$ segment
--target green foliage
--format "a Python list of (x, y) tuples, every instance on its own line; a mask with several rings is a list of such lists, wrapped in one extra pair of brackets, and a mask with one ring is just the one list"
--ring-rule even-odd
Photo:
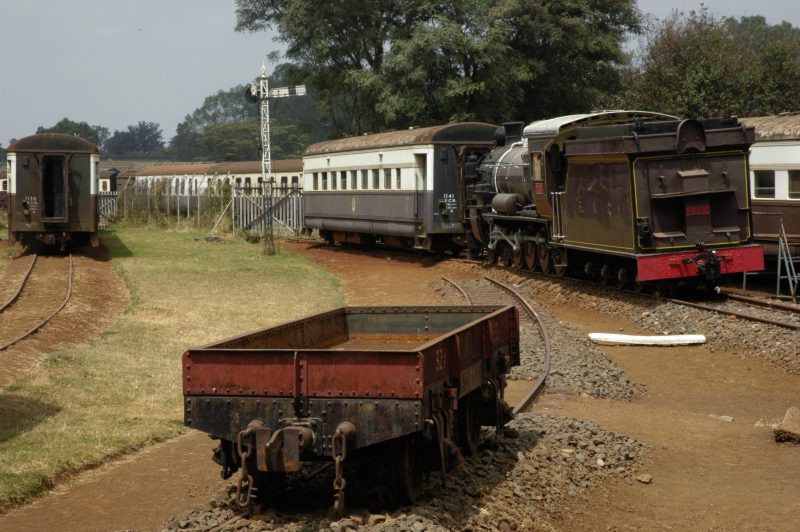
[(796, 109), (800, 98), (800, 31), (786, 22), (770, 27), (763, 17), (717, 18), (704, 9), (687, 13), (674, 11), (669, 18), (649, 28), (646, 34), (646, 45), (629, 73), (629, 83), (622, 99), (624, 106), (651, 109), (687, 117), (703, 117), (731, 113), (743, 116), (767, 115)]
[(212, 124), (199, 138), (199, 146), (210, 160), (219, 161), (234, 161), (255, 160), (260, 158), (260, 126), (258, 118), (242, 122)]
[(236, 0), (237, 31), (258, 31), (275, 26), (302, 80), (314, 88), (325, 116), (336, 134), (355, 134), (383, 129), (467, 119), (498, 121), (514, 117), (528, 119), (590, 109), (608, 93), (621, 87), (621, 67), (627, 59), (621, 48), (627, 33), (639, 30), (639, 14), (633, 0), (576, 0), (544, 3), (534, 0), (382, 0), (373, 2), (347, 1), (321, 3), (310, 0)]
[(139, 121), (137, 124), (128, 126), (127, 131), (115, 131), (105, 144), (105, 151), (111, 155), (155, 155), (163, 152), (164, 148), (164, 144), (162, 138), (162, 132), (159, 123)]
[(5, 162), (6, 160), (7, 149), (0, 145), (0, 162)]
[(57, 122), (54, 126), (47, 128), (41, 126), (37, 128), (36, 133), (62, 133), (77, 136), (93, 143), (102, 148), (104, 144), (108, 139), (110, 135), (108, 128), (101, 126), (92, 126), (85, 122), (75, 122), (66, 117)]
[[(260, 159), (260, 146), (259, 105), (246, 101), (244, 97), (246, 86), (241, 84), (224, 91), (220, 90), (205, 99), (203, 105), (188, 115), (177, 127), (176, 134), (169, 143), (173, 158), (179, 160), (213, 160), (218, 161), (251, 160)], [(311, 95), (278, 99), (270, 101), (271, 143), (271, 157), (275, 159), (299, 157), (307, 144), (328, 137), (324, 121), (320, 120), (316, 102)], [(289, 65), (281, 65), (269, 78), (270, 87), (290, 85), (294, 71)]]

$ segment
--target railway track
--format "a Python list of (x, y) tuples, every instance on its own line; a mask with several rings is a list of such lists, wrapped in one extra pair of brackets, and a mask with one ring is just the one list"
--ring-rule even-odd
[[(755, 322), (768, 324), (792, 330), (800, 330), (800, 305), (796, 305), (726, 293), (713, 299), (703, 302), (694, 301), (672, 297), (664, 297), (660, 294), (652, 294), (634, 290), (619, 289), (608, 286), (608, 288), (626, 294), (644, 297), (655, 298), (681, 305)], [(606, 286), (599, 283), (584, 279), (572, 277), (564, 277), (527, 270), (511, 268), (502, 268), (521, 277), (536, 279), (545, 279), (562, 283), (571, 283), (598, 288)], [(485, 262), (463, 259), (456, 259), (460, 262), (487, 266)]]
[(455, 288), (464, 298), (468, 304), (483, 304), (502, 305), (513, 304), (520, 310), (520, 325), (524, 327), (537, 327), (542, 338), (545, 352), (545, 362), (540, 376), (534, 383), (530, 391), (526, 396), (513, 410), (514, 415), (523, 411), (545, 390), (546, 380), (550, 370), (550, 341), (546, 329), (542, 320), (527, 300), (512, 287), (495, 279), (487, 276), (488, 285), (478, 286), (463, 286), (446, 277), (441, 278)]
[(54, 278), (63, 273), (63, 267), (56, 263), (64, 260), (60, 258), (40, 258), (34, 255), (29, 266), (11, 297), (0, 308), (0, 352), (36, 333), (63, 309), (71, 298), (73, 283), (73, 260), (71, 254), (68, 259), (68, 270), (66, 274), (65, 295), (60, 304), (53, 308), (52, 288), (60, 282)]
[(800, 306), (772, 302), (731, 294), (724, 294), (722, 300), (714, 300), (702, 303), (680, 299), (669, 298), (668, 301), (681, 305), (707, 311), (713, 312), (751, 321), (768, 324), (793, 330), (800, 330)]

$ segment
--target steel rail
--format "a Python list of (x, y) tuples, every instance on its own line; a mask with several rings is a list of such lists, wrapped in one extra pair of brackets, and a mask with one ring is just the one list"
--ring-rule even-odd
[(676, 304), (718, 313), (744, 319), (795, 330), (800, 330), (800, 325), (792, 324), (767, 318), (762, 318), (757, 316), (719, 308), (711, 306), (672, 298), (666, 300)]
[(729, 299), (764, 308), (785, 311), (794, 314), (800, 314), (800, 305), (777, 302), (766, 299), (752, 298), (752, 297), (735, 294), (724, 293), (724, 296)]
[[(551, 365), (550, 346), (550, 341), (545, 327), (543, 321), (538, 314), (523, 296), (513, 288), (501, 282), (487, 276), (485, 279), (508, 293), (539, 327), (544, 342), (545, 356), (544, 371), (534, 384), (531, 390), (521, 402), (521, 403), (515, 406), (512, 412), (515, 415), (525, 410), (544, 390), (547, 377), (549, 374)], [(441, 278), (457, 289), (469, 304), (473, 304), (471, 296), (457, 283), (446, 277)]]
[(511, 412), (515, 415), (525, 410), (544, 390), (551, 365), (551, 352), (549, 336), (542, 320), (538, 314), (521, 294), (513, 288), (497, 280), (491, 278), (487, 276), (485, 279), (494, 284), (500, 287), (512, 296), (528, 313), (537, 323), (543, 337), (545, 354), (545, 361), (542, 374), (534, 384), (528, 395)]
[(15, 302), (21, 293), (25, 284), (30, 276), (37, 259), (37, 255), (33, 253), (33, 257), (29, 266), (18, 286), (15, 293), (0, 307), (0, 313), (4, 311)]
[(65, 307), (71, 298), (73, 281), (73, 263), (72, 254), (69, 257), (69, 264), (68, 283), (66, 295), (62, 303), (54, 311), (35, 326), (26, 332), (12, 340), (0, 346), (0, 352), (8, 348), (18, 342), (37, 332)]

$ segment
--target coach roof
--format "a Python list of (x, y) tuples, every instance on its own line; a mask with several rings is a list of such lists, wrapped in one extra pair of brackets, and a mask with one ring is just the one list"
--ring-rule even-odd
[(478, 122), (467, 122), (463, 123), (454, 123), (428, 127), (391, 131), (380, 133), (357, 136), (322, 142), (310, 145), (303, 154), (305, 156), (403, 146), (460, 143), (493, 144), (496, 126), (491, 124)]
[(764, 116), (758, 117), (740, 118), (740, 121), (744, 123), (748, 126), (755, 126), (756, 141), (785, 140), (795, 140), (800, 139), (800, 112), (781, 113), (776, 116)]
[(60, 152), (83, 153), (100, 154), (99, 150), (96, 145), (86, 140), (76, 136), (58, 133), (42, 133), (25, 137), (16, 141), (10, 145), (7, 151), (10, 153), (29, 152)]

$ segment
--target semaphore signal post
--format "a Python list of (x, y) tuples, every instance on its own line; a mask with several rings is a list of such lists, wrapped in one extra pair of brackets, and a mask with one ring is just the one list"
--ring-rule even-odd
[(261, 165), (262, 181), (264, 188), (263, 192), (267, 199), (267, 222), (264, 237), (265, 254), (273, 256), (276, 252), (275, 246), (272, 208), (274, 181), (272, 177), (271, 162), (270, 131), (269, 99), (306, 95), (306, 89), (305, 85), (281, 87), (270, 90), (266, 70), (266, 66), (262, 64), (260, 77), (248, 87), (245, 96), (248, 101), (259, 104), (260, 112)]

